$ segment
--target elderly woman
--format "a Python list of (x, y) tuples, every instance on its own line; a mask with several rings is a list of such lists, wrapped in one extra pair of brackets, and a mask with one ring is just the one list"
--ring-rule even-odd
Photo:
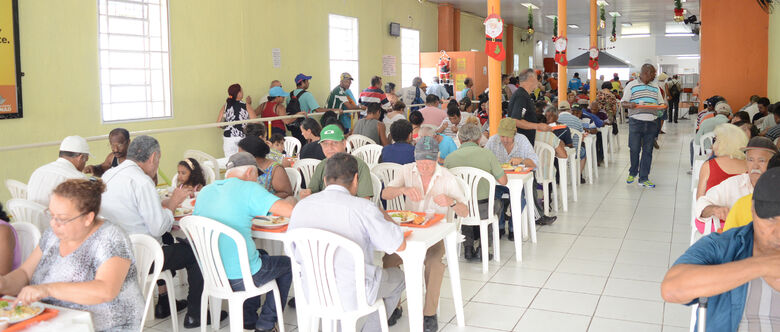
[(697, 198), (703, 196), (708, 189), (719, 184), (724, 180), (732, 176), (746, 173), (748, 169), (745, 159), (745, 153), (741, 150), (748, 144), (748, 139), (743, 130), (734, 125), (726, 123), (717, 126), (714, 131), (715, 135), (715, 141), (712, 146), (714, 157), (703, 164), (700, 170), (697, 189)]
[(0, 293), (14, 295), (21, 304), (29, 304), (40, 300), (53, 305), (91, 312), (95, 329), (99, 331), (139, 331), (144, 303), (138, 283), (131, 242), (121, 228), (98, 217), (101, 203), (101, 195), (106, 186), (99, 180), (71, 179), (60, 184), (54, 189), (47, 212), (50, 217), (50, 228), (44, 232), (39, 243), (30, 256), (20, 267), (9, 274), (0, 278)]
[(248, 152), (255, 157), (258, 167), (259, 173), (257, 181), (260, 184), (267, 190), (278, 197), (283, 198), (294, 195), (291, 183), (284, 168), (274, 161), (266, 158), (271, 148), (264, 142), (258, 138), (254, 137), (246, 137), (240, 141), (238, 145), (240, 151)]

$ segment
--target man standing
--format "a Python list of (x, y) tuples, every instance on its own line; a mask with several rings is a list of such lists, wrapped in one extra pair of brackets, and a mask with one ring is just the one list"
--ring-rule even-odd
[(668, 94), (667, 98), (669, 101), (669, 114), (670, 118), (669, 121), (674, 123), (678, 123), (678, 118), (680, 97), (682, 90), (681, 84), (678, 79), (678, 75), (673, 75), (671, 80), (667, 84), (667, 88)]
[(655, 108), (639, 108), (638, 106), (643, 104), (660, 105), (664, 104), (661, 90), (653, 81), (656, 75), (656, 68), (650, 64), (644, 64), (641, 69), (640, 78), (632, 81), (626, 85), (621, 105), (629, 111), (629, 135), (630, 165), (629, 174), (626, 180), (627, 184), (633, 183), (638, 175), (639, 179), (638, 184), (643, 187), (654, 188), (655, 184), (649, 181), (648, 177), (652, 161), (653, 145), (658, 134), (658, 120), (659, 111)]
[[(382, 88), (382, 78), (378, 76), (371, 77), (371, 86), (365, 89), (361, 92), (359, 97), (359, 101), (361, 105), (366, 106), (371, 103), (376, 103), (380, 105), (383, 111), (381, 113), (380, 121), (384, 118), (384, 113), (390, 110), (392, 106)], [(361, 112), (361, 115), (365, 116), (365, 112)]]
[[(358, 105), (350, 89), (353, 80), (353, 76), (346, 72), (341, 74), (340, 79), (340, 84), (332, 90), (326, 102), (326, 107), (330, 109), (336, 109), (340, 114), (342, 110), (350, 110), (365, 109), (365, 107)], [(339, 114), (339, 120), (347, 131), (351, 126), (351, 115)]]
[[(412, 86), (403, 89), (401, 98), (405, 105), (412, 105), (423, 104), (426, 99), (426, 94), (421, 87), (424, 83), (420, 77), (415, 77), (412, 82)], [(417, 110), (423, 107), (421, 106), (415, 106), (411, 107), (411, 111)]]
[[(307, 91), (309, 87), (312, 76), (308, 76), (300, 72), (295, 78), (296, 87), (286, 99), (286, 103), (288, 106), (288, 114), (290, 111), (289, 107), (291, 99), (295, 98), (298, 103), (300, 112), (308, 114), (315, 112), (324, 112), (328, 110), (320, 107), (311, 92)], [(286, 125), (292, 136), (298, 139), (303, 144), (307, 141), (303, 136), (300, 129), (300, 123), (303, 119), (299, 118), (295, 121)]]
[[(446, 100), (450, 98), (450, 94), (449, 94), (444, 86), (440, 82), (438, 77), (434, 77), (433, 82), (426, 90), (427, 95), (433, 95), (437, 96), (441, 100)], [(425, 97), (424, 100), (428, 100)]]
[(513, 94), (510, 100), (508, 111), (510, 117), (515, 119), (516, 128), (518, 133), (523, 134), (533, 147), (536, 131), (551, 131), (551, 127), (539, 122), (539, 119), (536, 113), (536, 108), (530, 93), (536, 89), (538, 85), (536, 74), (533, 69), (529, 68), (524, 70), (519, 74), (518, 79), (520, 87)]
[(28, 182), (28, 186), (27, 199), (48, 207), (51, 193), (61, 183), (69, 179), (74, 179), (83, 178), (86, 176), (82, 173), (89, 158), (89, 147), (86, 140), (79, 136), (67, 136), (61, 143), (59, 150), (59, 158), (53, 162), (47, 164), (40, 167), (33, 172)]
[(578, 91), (582, 89), (583, 85), (578, 73), (575, 72), (572, 79), (569, 81), (568, 85), (568, 89), (571, 91)]

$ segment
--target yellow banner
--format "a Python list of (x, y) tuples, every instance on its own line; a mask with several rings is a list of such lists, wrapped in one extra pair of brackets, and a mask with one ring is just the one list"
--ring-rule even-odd
[(17, 0), (0, 0), (0, 118), (8, 118), (21, 117), (21, 100), (17, 99), (20, 80), (17, 61), (19, 52), (18, 45), (16, 40), (18, 24), (14, 19), (17, 15)]

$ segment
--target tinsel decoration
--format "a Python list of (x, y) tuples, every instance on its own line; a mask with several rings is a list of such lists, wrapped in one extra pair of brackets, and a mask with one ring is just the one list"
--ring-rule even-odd
[(602, 4), (600, 8), (600, 21), (599, 25), (600, 29), (604, 29), (606, 25), (606, 15), (605, 6)]
[(615, 15), (613, 16), (612, 25), (612, 30), (610, 38), (610, 41), (614, 43), (616, 40), (616, 24), (617, 16)]
[(683, 22), (684, 20), (684, 10), (682, 7), (682, 1), (680, 0), (674, 0), (675, 5), (674, 14), (674, 18), (673, 16), (674, 21), (679, 22)]
[(555, 17), (554, 18), (553, 35), (552, 39), (554, 40), (558, 35), (558, 20), (557, 16)]
[(529, 35), (533, 35), (534, 34), (533, 23), (533, 11), (532, 7), (529, 6), (528, 9), (528, 33)]

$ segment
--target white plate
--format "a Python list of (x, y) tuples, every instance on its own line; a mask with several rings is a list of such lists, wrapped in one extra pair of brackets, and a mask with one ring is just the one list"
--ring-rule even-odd
[[(14, 324), (20, 322), (33, 318), (39, 315), (44, 311), (45, 307), (40, 303), (36, 303), (38, 302), (28, 305), (28, 306), (36, 310), (36, 313), (33, 314), (22, 318), (23, 317), (14, 317), (12, 316), (9, 321), (10, 324)], [(1, 300), (6, 302), (10, 305), (12, 304), (12, 300)], [(6, 310), (4, 309), (0, 309), (1, 310)]]
[(273, 217), (273, 219), (280, 218), (282, 220), (275, 224), (272, 220), (272, 217), (257, 217), (252, 220), (253, 225), (257, 226), (262, 228), (273, 229), (279, 228), (289, 224), (289, 219), (284, 217)]

